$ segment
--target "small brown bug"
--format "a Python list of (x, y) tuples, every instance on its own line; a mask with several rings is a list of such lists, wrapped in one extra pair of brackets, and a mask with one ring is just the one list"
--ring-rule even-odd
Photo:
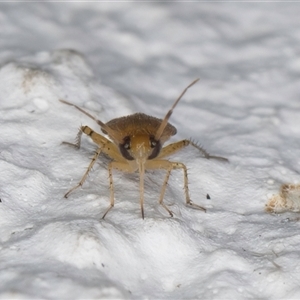
[(104, 134), (108, 135), (109, 139), (94, 131), (89, 126), (81, 126), (80, 130), (77, 136), (77, 142), (73, 144), (66, 142), (62, 142), (80, 148), (82, 132), (91, 137), (98, 147), (87, 170), (79, 183), (67, 192), (64, 197), (67, 198), (70, 193), (83, 184), (101, 152), (105, 153), (112, 159), (108, 166), (110, 190), (110, 205), (102, 217), (103, 219), (114, 205), (114, 192), (112, 172), (113, 169), (131, 173), (138, 171), (140, 178), (140, 203), (142, 218), (144, 218), (144, 178), (145, 170), (163, 169), (167, 172), (163, 183), (160, 195), (159, 202), (167, 211), (172, 218), (173, 213), (163, 202), (165, 191), (170, 174), (173, 169), (182, 169), (184, 173), (184, 187), (186, 200), (186, 204), (198, 209), (206, 211), (206, 209), (192, 202), (189, 195), (187, 169), (183, 163), (179, 162), (174, 162), (164, 159), (168, 156), (189, 145), (191, 145), (198, 149), (207, 159), (218, 159), (224, 161), (229, 161), (222, 157), (209, 155), (202, 147), (190, 140), (185, 139), (168, 145), (163, 147), (164, 143), (177, 133), (176, 128), (168, 122), (169, 119), (174, 109), (187, 90), (199, 80), (198, 78), (186, 87), (163, 119), (159, 119), (142, 113), (137, 113), (127, 116), (114, 119), (105, 124), (78, 106), (61, 99), (61, 102), (74, 107), (96, 121)]

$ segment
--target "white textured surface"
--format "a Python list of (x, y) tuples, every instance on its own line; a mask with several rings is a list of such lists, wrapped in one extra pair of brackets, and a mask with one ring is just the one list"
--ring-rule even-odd
[[(279, 215), (266, 214), (264, 210), (268, 197), (278, 192), (282, 183), (299, 183), (300, 127), (299, 115), (300, 35), (299, 3), (82, 3), (2, 3), (0, 13), (0, 119), (1, 133), (0, 156), (0, 299), (7, 299), (95, 299), (99, 298), (168, 299), (300, 298), (299, 214), (286, 213)], [(139, 111), (161, 118), (185, 86), (199, 76), (200, 82), (191, 88), (179, 104), (170, 120), (178, 129), (178, 135), (172, 141), (191, 137), (197, 140), (211, 153), (229, 158), (230, 164), (204, 160), (195, 149), (189, 148), (172, 157), (188, 165), (192, 200), (208, 209), (206, 213), (185, 207), (181, 172), (173, 171), (165, 198), (176, 215), (171, 219), (157, 203), (164, 172), (150, 172), (146, 179), (145, 221), (140, 217), (137, 175), (115, 173), (116, 205), (105, 220), (99, 220), (109, 203), (109, 192), (106, 166), (108, 161), (101, 158), (83, 187), (72, 194), (68, 200), (63, 199), (63, 194), (81, 178), (95, 147), (86, 137), (79, 152), (60, 143), (65, 140), (72, 141), (81, 123), (100, 131), (96, 124), (78, 111), (59, 102), (60, 97), (84, 107), (103, 121)]]

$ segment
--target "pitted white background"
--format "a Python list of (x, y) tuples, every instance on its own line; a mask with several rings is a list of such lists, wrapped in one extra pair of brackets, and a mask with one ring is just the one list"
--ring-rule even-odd
[[(265, 213), (264, 206), (270, 196), (278, 192), (282, 183), (299, 183), (300, 126), (299, 119), (300, 34), (299, 3), (263, 3), (187, 2), (171, 3), (141, 2), (0, 3), (0, 116), (1, 132), (0, 155), (0, 266), (0, 299), (97, 299), (101, 298), (158, 299), (300, 298), (299, 214), (287, 213), (275, 215)], [(182, 172), (173, 171), (164, 200), (176, 215), (171, 219), (158, 202), (164, 171), (147, 172), (145, 186), (145, 221), (140, 216), (138, 175), (114, 172), (116, 204), (104, 220), (99, 219), (109, 204), (107, 158), (101, 157), (83, 186), (64, 200), (63, 194), (80, 180), (96, 147), (87, 137), (83, 138), (82, 148), (78, 151), (60, 143), (74, 140), (80, 125), (88, 125), (100, 133), (98, 125), (78, 111), (59, 102), (62, 98), (81, 106), (103, 121), (137, 112), (141, 112), (162, 118), (185, 87), (198, 76), (200, 81), (188, 91), (176, 108), (170, 120), (179, 132), (171, 141), (189, 138), (197, 140), (209, 153), (226, 157), (231, 161), (227, 164), (203, 159), (196, 149), (187, 148), (169, 159), (184, 162), (188, 166), (191, 197), (194, 202), (207, 208), (207, 213), (185, 207)]]

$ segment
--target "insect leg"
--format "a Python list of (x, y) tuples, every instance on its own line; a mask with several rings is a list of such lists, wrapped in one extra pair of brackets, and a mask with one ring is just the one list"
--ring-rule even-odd
[(159, 200), (159, 202), (168, 212), (172, 217), (174, 215), (173, 214), (166, 206), (163, 202), (163, 200), (167, 185), (171, 171), (175, 169), (182, 169), (184, 174), (184, 188), (186, 200), (186, 204), (202, 210), (206, 212), (206, 209), (192, 202), (189, 195), (188, 180), (187, 170), (186, 166), (182, 163), (178, 162), (172, 162), (165, 160), (154, 160), (150, 161), (147, 161), (145, 165), (146, 169), (165, 169), (167, 172), (163, 183)]
[(114, 188), (113, 183), (112, 168), (113, 170), (112, 163), (114, 162), (110, 162), (108, 166), (109, 178), (110, 197), (110, 205), (105, 212), (102, 217), (103, 220), (107, 214), (114, 206)]
[(206, 209), (203, 207), (199, 205), (193, 203), (190, 198), (189, 194), (188, 181), (187, 167), (182, 163), (178, 162), (171, 162), (172, 164), (173, 169), (182, 169), (184, 174), (184, 187), (186, 199), (186, 204), (202, 210), (205, 212), (206, 212)]
[(79, 183), (68, 191), (64, 196), (66, 199), (69, 195), (69, 194), (79, 187), (82, 186), (86, 179), (88, 175), (88, 174), (94, 165), (102, 150), (102, 149), (100, 146), (96, 151), (87, 169)]
[(228, 161), (228, 159), (218, 156), (214, 156), (209, 154), (205, 149), (196, 143), (191, 140), (189, 140), (185, 139), (168, 145), (162, 149), (158, 157), (159, 158), (163, 158), (167, 156), (169, 156), (175, 153), (183, 148), (188, 146), (189, 145), (190, 145), (194, 147), (200, 151), (204, 156), (205, 158), (210, 159), (216, 159), (224, 161)]
[(72, 143), (64, 141), (61, 143), (64, 144), (69, 145), (74, 147), (78, 149), (80, 148), (81, 144), (81, 139), (83, 131), (82, 132), (82, 128), (81, 126), (76, 137), (75, 142), (76, 143)]
[(182, 140), (168, 145), (162, 148), (160, 154), (158, 155), (158, 159), (163, 158), (167, 156), (169, 156), (175, 153), (185, 147), (189, 145), (189, 140)]
[(126, 162), (126, 161), (120, 153), (117, 146), (112, 142), (105, 137), (91, 129), (90, 127), (86, 126), (81, 126), (81, 131), (90, 137), (98, 146), (102, 147), (102, 151), (106, 154), (112, 159), (121, 162)]
[(188, 144), (194, 147), (200, 151), (204, 156), (205, 158), (210, 159), (216, 159), (222, 161), (228, 162), (228, 159), (223, 157), (219, 156), (210, 155), (202, 146), (195, 142), (191, 140), (185, 140), (189, 143)]
[(173, 217), (173, 215), (172, 211), (167, 208), (167, 207), (163, 202), (164, 195), (166, 190), (167, 185), (170, 175), (172, 169), (172, 165), (170, 165), (170, 167), (167, 171), (162, 187), (160, 195), (159, 203), (167, 210), (171, 217)]
[(113, 161), (111, 161), (108, 166), (109, 177), (110, 195), (110, 205), (107, 209), (102, 217), (103, 220), (107, 214), (114, 206), (114, 190), (113, 175), (112, 173), (113, 169), (116, 169), (121, 171), (130, 173), (135, 171), (130, 167), (130, 165), (129, 164), (121, 162)]

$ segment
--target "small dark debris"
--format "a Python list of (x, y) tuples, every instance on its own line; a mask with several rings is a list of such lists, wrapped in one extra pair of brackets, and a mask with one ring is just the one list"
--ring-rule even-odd
[(209, 194), (207, 194), (206, 197), (206, 199), (211, 199)]

